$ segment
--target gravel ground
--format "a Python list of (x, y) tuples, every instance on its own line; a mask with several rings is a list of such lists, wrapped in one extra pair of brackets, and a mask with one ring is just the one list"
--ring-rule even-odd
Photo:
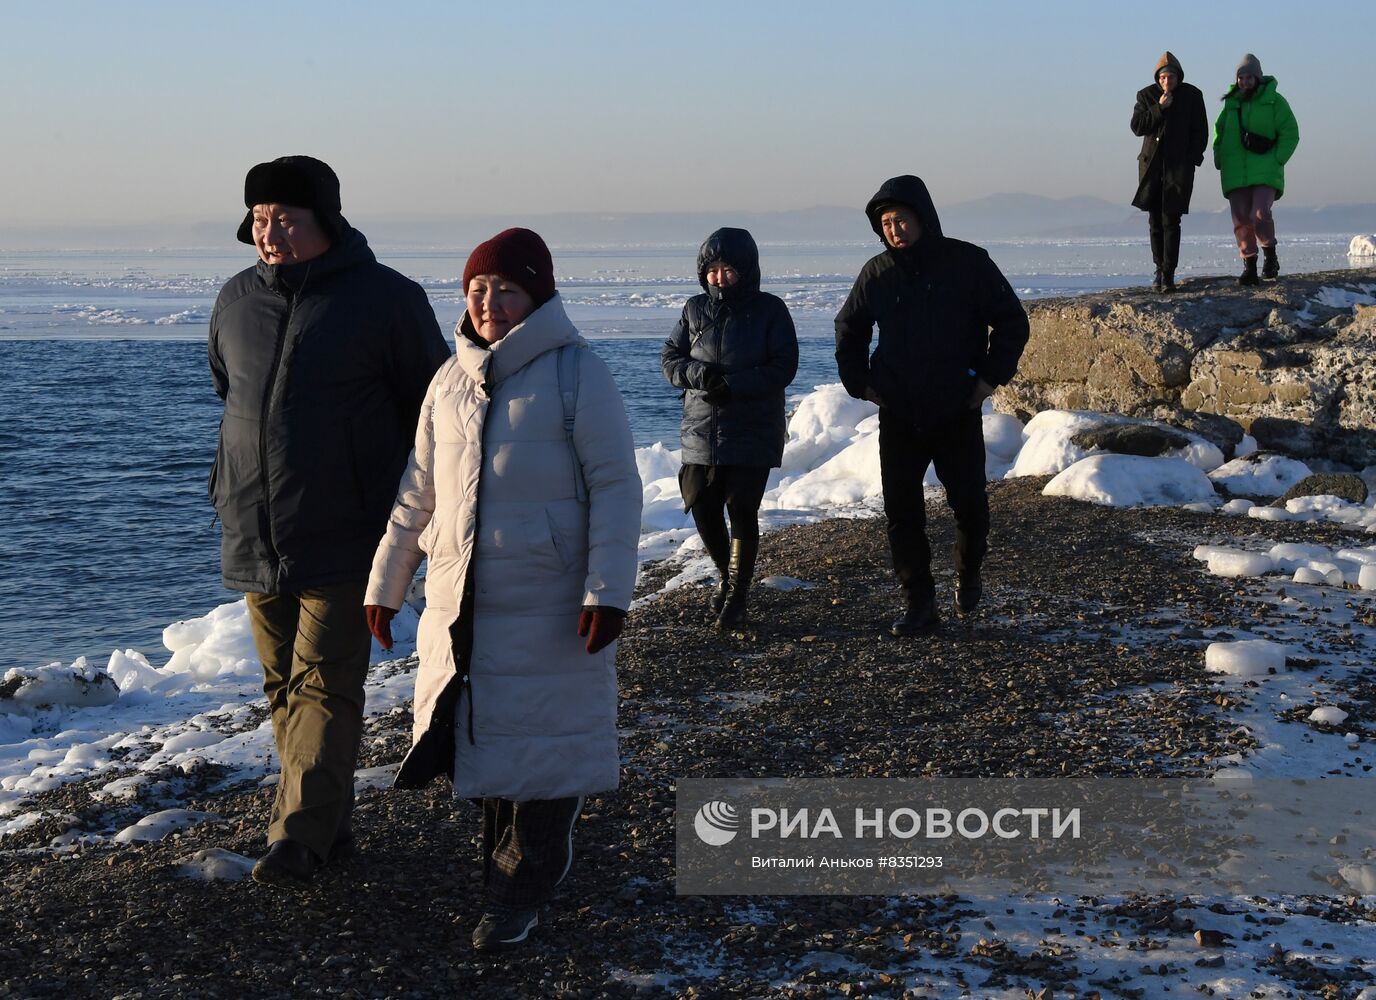
[[(1043, 478), (992, 484), (993, 530), (984, 604), (974, 625), (949, 622), (936, 638), (904, 642), (884, 634), (901, 603), (890, 573), (882, 521), (836, 519), (766, 535), (758, 576), (785, 575), (812, 583), (811, 590), (756, 589), (749, 626), (725, 636), (707, 627), (705, 586), (668, 591), (632, 616), (620, 651), (624, 776), (619, 792), (589, 800), (577, 838), (576, 866), (524, 952), (506, 959), (480, 960), (467, 941), (480, 912), (475, 809), (455, 803), (442, 781), (418, 792), (365, 790), (355, 811), (361, 854), (322, 873), (308, 893), (288, 894), (249, 882), (209, 882), (173, 877), (178, 862), (197, 849), (219, 847), (254, 857), (261, 853), (271, 792), (213, 769), (165, 776), (157, 795), (113, 808), (90, 795), (111, 776), (35, 796), (35, 807), (60, 814), (5, 838), (0, 863), (0, 997), (352, 997), (893, 996), (960, 995), (1156, 997), (1165, 979), (1099, 981), (1061, 944), (1021, 954), (996, 936), (997, 915), (959, 897), (677, 897), (674, 886), (674, 785), (682, 777), (1181, 775), (1207, 771), (1216, 757), (1250, 749), (1252, 736), (1229, 722), (1230, 703), (1202, 670), (1202, 628), (1247, 627), (1266, 609), (1238, 598), (1240, 584), (1205, 574), (1189, 555), (1194, 544), (1244, 537), (1350, 545), (1371, 542), (1335, 527), (1227, 518), (1166, 509), (1120, 511), (1040, 495)], [(1140, 935), (1189, 936), (1202, 904), (1196, 900), (1066, 901), (1054, 923), (1112, 920)], [(222, 817), (156, 843), (49, 850), (51, 839), (71, 829), (110, 833), (167, 802)], [(1336, 970), (1277, 960), (1267, 996), (1353, 997), (1375, 981), (1360, 964)], [(361, 767), (398, 761), (408, 740), (409, 714), (398, 712), (370, 721)], [(1312, 916), (1339, 926), (1376, 919), (1372, 897), (1308, 901)], [(939, 595), (949, 602), (951, 522), (943, 504), (932, 504)], [(1352, 725), (1376, 727), (1376, 687), (1368, 674), (1351, 693)], [(1256, 900), (1248, 922), (1286, 920), (1301, 904)], [(983, 914), (990, 935), (973, 940), (957, 927)], [(656, 589), (670, 572), (649, 566), (641, 588)], [(1371, 625), (1369, 604), (1353, 612)]]

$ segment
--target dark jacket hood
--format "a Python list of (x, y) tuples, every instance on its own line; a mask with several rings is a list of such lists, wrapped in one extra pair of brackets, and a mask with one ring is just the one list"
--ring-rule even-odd
[(1159, 83), (1158, 78), (1160, 73), (1165, 69), (1169, 68), (1177, 74), (1180, 84), (1185, 81), (1183, 69), (1177, 58), (1168, 50), (1162, 54), (1155, 67), (1152, 78), (1152, 83)]
[[(702, 244), (697, 259), (697, 273), (700, 285), (712, 298), (727, 301), (737, 301), (751, 297), (759, 292), (761, 280), (758, 249), (753, 237), (747, 230), (735, 228), (722, 228), (713, 232)], [(723, 289), (707, 284), (706, 273), (708, 266), (717, 261), (726, 262), (739, 273), (739, 282), (728, 289)]]
[(886, 180), (865, 207), (865, 211), (873, 229), (887, 249), (888, 245), (884, 238), (880, 221), (881, 210), (886, 204), (899, 203), (912, 209), (917, 215), (922, 227), (924, 237), (929, 234), (938, 237), (943, 236), (937, 213), (925, 183), (920, 178), (913, 175), (903, 175)]

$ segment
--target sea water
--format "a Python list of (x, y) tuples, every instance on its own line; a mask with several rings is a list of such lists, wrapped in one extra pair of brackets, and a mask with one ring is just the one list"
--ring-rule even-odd
[[(218, 568), (219, 529), (205, 491), (222, 406), (211, 388), (205, 349), (209, 316), (218, 289), (229, 276), (253, 262), (251, 249), (226, 250), (0, 252), (0, 671), (87, 656), (100, 665), (113, 649), (134, 648), (162, 661), (161, 629), (169, 622), (198, 615), (235, 596), (221, 587)], [(554, 248), (557, 282), (572, 319), (611, 368), (625, 399), (637, 448), (660, 442), (677, 449), (680, 401), (659, 370), (659, 350), (688, 296), (698, 293), (694, 246)], [(787, 301), (800, 336), (800, 364), (791, 399), (835, 378), (831, 322), (874, 243), (761, 246), (764, 288)], [(1146, 283), (1144, 240), (992, 241), (984, 244), (1024, 299)], [(447, 334), (462, 311), (460, 277), (467, 250), (382, 248), (378, 258), (422, 283)], [(1344, 267), (1348, 235), (1288, 240), (1283, 261), (1291, 272)], [(1232, 273), (1236, 253), (1226, 239), (1186, 239), (1182, 275)]]

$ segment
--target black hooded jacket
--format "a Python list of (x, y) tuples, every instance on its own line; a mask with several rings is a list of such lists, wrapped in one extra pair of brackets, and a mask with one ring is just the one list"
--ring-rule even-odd
[[(778, 467), (781, 462), (786, 438), (785, 391), (797, 372), (798, 349), (794, 325), (784, 301), (760, 290), (759, 252), (749, 231), (726, 227), (712, 233), (700, 248), (697, 261), (698, 279), (705, 292), (690, 299), (661, 353), (662, 371), (670, 384), (683, 390), (682, 461), (686, 464)], [(740, 274), (737, 284), (724, 289), (706, 283), (707, 267), (718, 260), (729, 264)], [(713, 374), (723, 375), (730, 390), (729, 400), (719, 405), (707, 401), (706, 389)]]
[[(886, 181), (865, 208), (872, 226), (883, 241), (880, 217), (884, 205), (898, 203), (909, 207), (917, 214), (923, 233), (913, 246), (899, 250), (889, 247), (866, 263), (835, 320), (837, 369), (848, 393), (907, 417), (916, 428), (931, 431), (964, 415), (978, 377), (995, 387), (1011, 380), (1029, 335), (1028, 316), (1005, 278), (983, 248), (942, 235), (939, 219), (924, 182), (908, 174)], [(880, 333), (872, 356), (869, 350), (875, 325)]]
[(352, 228), (322, 256), (300, 264), (257, 265), (234, 276), (220, 291), (210, 322), (209, 361), (216, 392), (226, 404), (208, 492), (222, 523), (222, 578), (227, 588), (255, 593), (293, 593), (322, 585), (366, 579), (414, 439), (419, 409), (431, 377), (450, 353), (422, 287), (377, 262), (363, 235)]
[(1131, 204), (1144, 211), (1159, 209), (1171, 215), (1189, 213), (1195, 170), (1202, 162), (1209, 145), (1209, 127), (1203, 95), (1198, 88), (1184, 82), (1183, 70), (1177, 61), (1171, 65), (1180, 79), (1169, 108), (1162, 109), (1159, 102), (1164, 91), (1157, 81), (1138, 92), (1130, 122), (1132, 133), (1144, 139), (1138, 157), (1139, 183)]

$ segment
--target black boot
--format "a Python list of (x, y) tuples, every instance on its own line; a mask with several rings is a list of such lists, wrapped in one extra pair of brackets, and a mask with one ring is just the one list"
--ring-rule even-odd
[(271, 844), (267, 852), (255, 865), (252, 871), (252, 877), (254, 881), (276, 887), (297, 890), (307, 888), (321, 862), (312, 851), (302, 843), (288, 839), (281, 839)]
[(1149, 232), (1153, 261), (1155, 268), (1155, 273), (1152, 287), (1154, 291), (1160, 292), (1162, 284), (1162, 270), (1164, 246), (1163, 233), (1160, 229), (1150, 229)]
[(972, 572), (958, 573), (955, 587), (953, 604), (957, 617), (963, 618), (968, 616), (974, 612), (982, 595), (982, 582), (979, 569)]
[(724, 629), (733, 627), (745, 618), (749, 588), (751, 583), (758, 550), (758, 540), (732, 539), (730, 547), (729, 590), (718, 619), (718, 627)]
[(899, 638), (919, 637), (933, 635), (940, 627), (940, 620), (936, 612), (934, 599), (930, 597), (913, 602), (910, 598), (906, 611), (890, 626), (890, 633)]
[(726, 601), (729, 590), (729, 566), (731, 545), (725, 522), (721, 521), (714, 524), (700, 523), (696, 526), (708, 554), (719, 573), (719, 585), (709, 601), (710, 618), (714, 620), (718, 617)]
[(1155, 270), (1152, 286), (1153, 291), (1158, 293), (1163, 291), (1164, 281), (1162, 268), (1158, 265)]
[(1277, 278), (1280, 272), (1276, 246), (1262, 247), (1264, 259), (1261, 276), (1267, 279), (1273, 279)]
[(1182, 232), (1178, 217), (1174, 217), (1165, 228), (1163, 235), (1163, 253), (1162, 260), (1163, 282), (1162, 292), (1173, 293), (1176, 289), (1174, 277), (1178, 263)]
[(1257, 267), (1257, 260), (1256, 255), (1244, 258), (1244, 269), (1238, 280), (1239, 286), (1254, 286), (1260, 283)]

